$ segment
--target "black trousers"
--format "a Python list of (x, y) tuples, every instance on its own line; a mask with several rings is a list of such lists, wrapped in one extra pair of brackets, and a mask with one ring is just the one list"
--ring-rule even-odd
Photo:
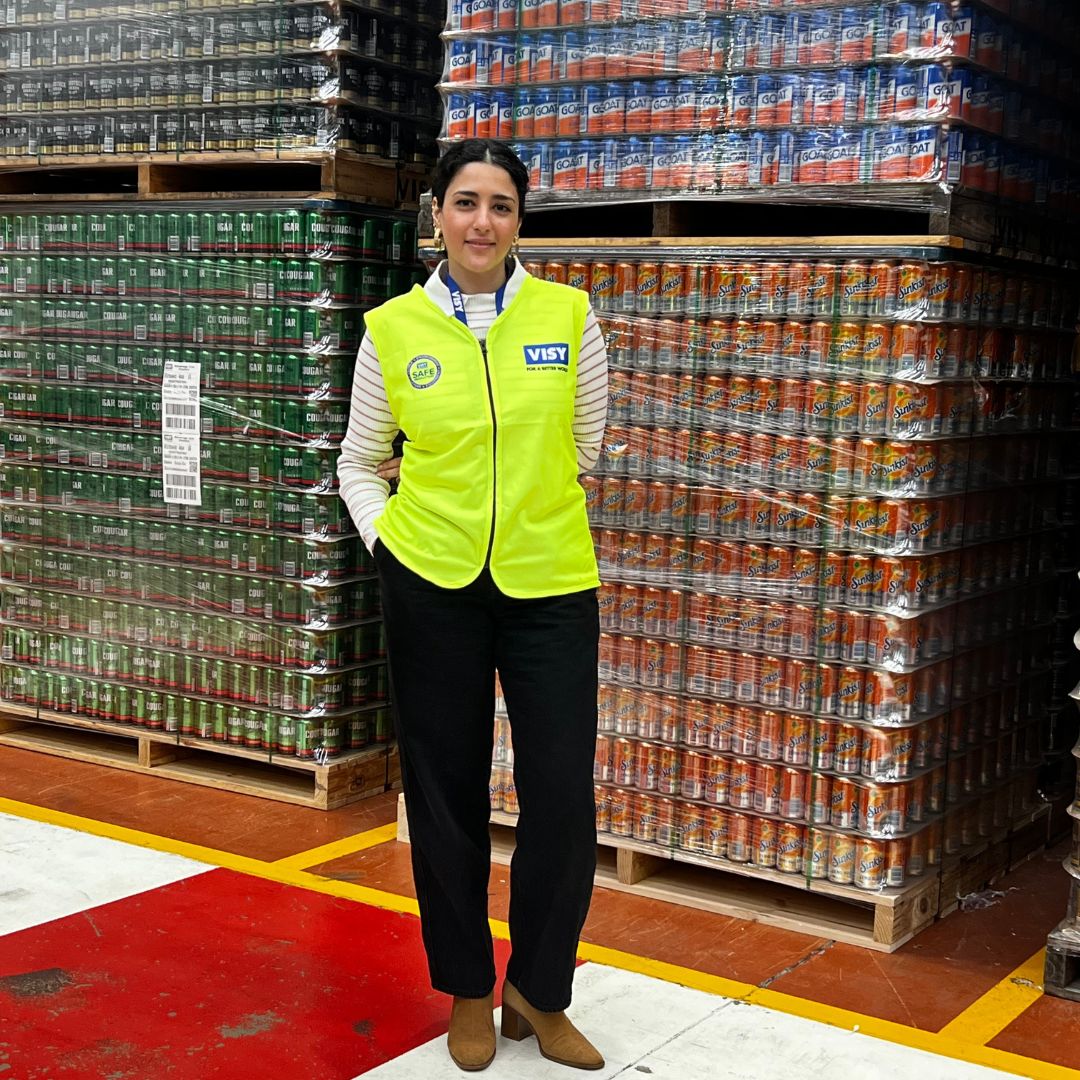
[(436, 990), (461, 997), (483, 997), (493, 990), (496, 977), (487, 907), (490, 864), (489, 783), (493, 743), (494, 677), (498, 669), (510, 720), (515, 757), (514, 774), (520, 809), (511, 874), (510, 929), (513, 948), (506, 975), (537, 1010), (560, 1011), (570, 1004), (577, 941), (589, 907), (595, 866), (595, 818), (592, 771), (596, 733), (598, 610), (596, 590), (538, 599), (511, 599), (498, 590), (487, 571), (465, 589), (443, 589), (405, 568), (380, 541), (376, 548), (415, 882), (432, 984)]

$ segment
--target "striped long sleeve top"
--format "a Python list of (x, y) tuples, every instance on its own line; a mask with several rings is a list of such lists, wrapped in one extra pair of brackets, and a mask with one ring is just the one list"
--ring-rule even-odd
[[(392, 455), (392, 445), (401, 428), (391, 411), (375, 346), (369, 335), (365, 334), (357, 357), (352, 390), (350, 417), (338, 464), (340, 492), (369, 551), (377, 538), (375, 523), (390, 496), (389, 483), (376, 475), (375, 468)], [(579, 468), (582, 472), (594, 467), (599, 457), (607, 413), (608, 373), (606, 346), (594, 313), (590, 310), (586, 321), (579, 354), (573, 428)], [(494, 292), (463, 295), (469, 328), (482, 343), (497, 314)], [(450, 292), (441, 275), (442, 263), (426, 282), (425, 292), (451, 319), (455, 316)], [(516, 260), (504, 292), (504, 304), (511, 302), (525, 277), (524, 268)]]

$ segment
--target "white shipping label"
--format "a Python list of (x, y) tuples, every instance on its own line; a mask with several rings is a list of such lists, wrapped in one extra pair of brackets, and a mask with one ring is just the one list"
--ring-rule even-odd
[(165, 502), (201, 506), (200, 434), (201, 429), (200, 398), (201, 364), (170, 361), (165, 362), (162, 386), (162, 460)]

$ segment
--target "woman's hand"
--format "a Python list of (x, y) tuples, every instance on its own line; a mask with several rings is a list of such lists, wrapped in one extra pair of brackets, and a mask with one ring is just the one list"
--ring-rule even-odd
[(399, 478), (401, 459), (400, 457), (391, 457), (377, 465), (375, 471), (377, 476), (382, 479), (389, 481), (393, 481)]

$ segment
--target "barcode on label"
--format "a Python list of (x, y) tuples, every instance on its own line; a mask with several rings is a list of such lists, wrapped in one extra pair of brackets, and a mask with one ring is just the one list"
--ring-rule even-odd
[(164, 424), (167, 429), (174, 429), (192, 431), (199, 430), (197, 421), (198, 407), (192, 404), (164, 401)]

